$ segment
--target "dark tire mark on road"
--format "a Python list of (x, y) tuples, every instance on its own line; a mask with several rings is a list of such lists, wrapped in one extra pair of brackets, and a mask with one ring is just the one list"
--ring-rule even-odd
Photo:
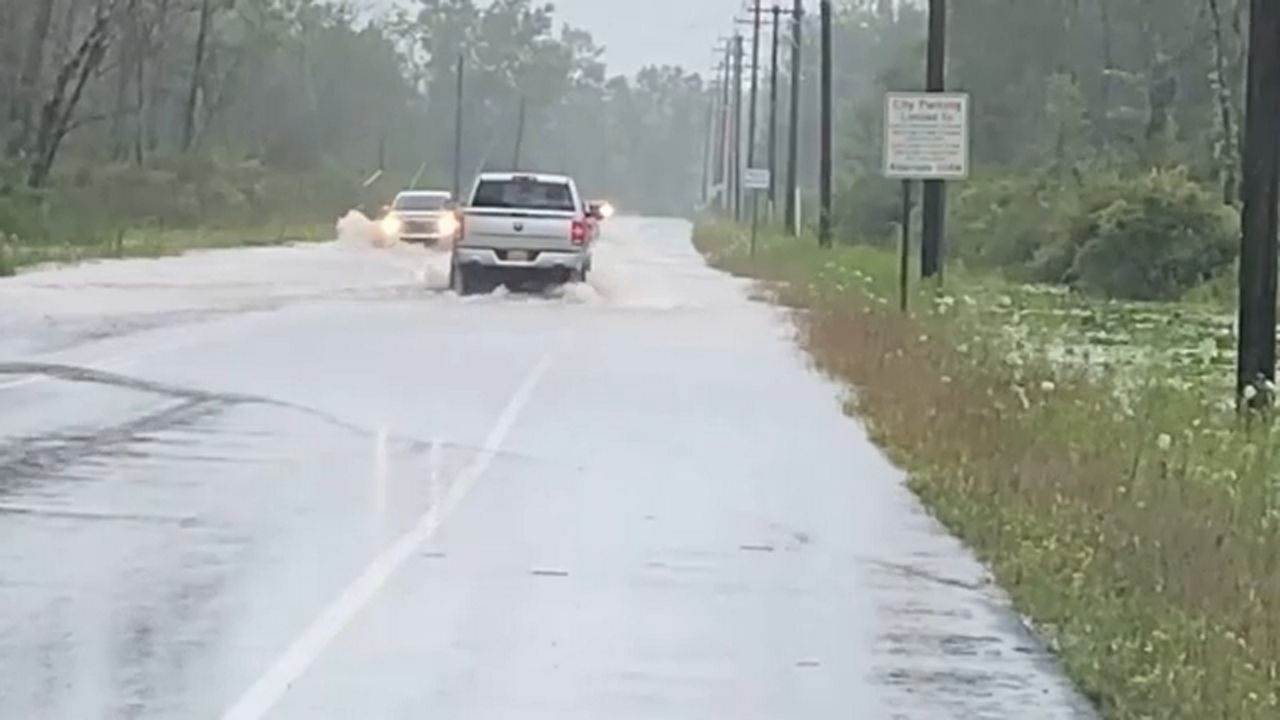
[[(181, 405), (105, 430), (70, 435), (60, 434), (28, 438), (0, 445), (0, 482), (19, 475), (65, 469), (73, 462), (115, 445), (122, 445), (137, 439), (139, 434), (173, 426), (162, 424), (172, 415), (196, 409), (203, 413), (214, 413), (234, 405), (258, 405), (301, 413), (362, 437), (373, 437), (378, 431), (345, 420), (325, 411), (260, 395), (211, 391), (152, 381), (86, 367), (52, 363), (0, 363), (0, 375), (42, 376), (72, 383), (93, 384), (153, 394), (179, 401)], [(482, 447), (453, 442), (432, 441), (388, 432), (386, 440), (414, 452), (429, 452), (434, 447), (481, 451)], [(498, 451), (496, 457), (536, 461), (535, 457), (509, 451)]]
[(61, 472), (82, 461), (95, 456), (130, 454), (125, 448), (143, 440), (145, 435), (161, 430), (190, 424), (218, 410), (217, 404), (204, 399), (188, 399), (182, 402), (118, 425), (75, 433), (59, 433), (19, 439), (0, 445), (0, 493), (11, 491), (15, 485), (23, 481)]

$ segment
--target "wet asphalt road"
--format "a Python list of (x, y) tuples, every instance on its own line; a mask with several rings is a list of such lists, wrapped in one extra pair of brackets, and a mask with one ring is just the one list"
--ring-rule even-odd
[(445, 292), (443, 259), (411, 248), (374, 249), (354, 240), (319, 246), (202, 253), (167, 260), (101, 263), (0, 281), (0, 718), (1003, 718), (1092, 717), (968, 554), (931, 521), (839, 403), (840, 389), (810, 370), (777, 311), (749, 300), (747, 287), (702, 265), (681, 222), (621, 219), (610, 227), (591, 283), (549, 298), (505, 295), (462, 299)]

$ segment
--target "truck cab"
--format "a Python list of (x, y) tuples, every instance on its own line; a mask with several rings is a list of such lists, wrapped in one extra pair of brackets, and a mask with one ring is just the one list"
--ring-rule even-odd
[(600, 208), (584, 201), (574, 180), (564, 175), (514, 173), (484, 173), (478, 177), (461, 211), (461, 230), (454, 246), (451, 267), (451, 286), (461, 294), (489, 291), (501, 284), (536, 281), (546, 284), (559, 284), (584, 281), (591, 269), (592, 247), (599, 234), (599, 222), (604, 218)]
[(397, 195), (379, 224), (383, 234), (388, 240), (431, 245), (454, 241), (459, 228), (457, 217), (454, 211), (452, 194), (446, 191), (428, 190), (406, 190)]

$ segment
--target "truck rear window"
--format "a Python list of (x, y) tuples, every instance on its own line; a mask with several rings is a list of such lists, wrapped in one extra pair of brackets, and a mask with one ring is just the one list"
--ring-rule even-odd
[(517, 179), (508, 180), (484, 180), (479, 183), (471, 203), (475, 208), (519, 208), (571, 212), (576, 212), (572, 191), (568, 184), (557, 182), (545, 182), (532, 179)]

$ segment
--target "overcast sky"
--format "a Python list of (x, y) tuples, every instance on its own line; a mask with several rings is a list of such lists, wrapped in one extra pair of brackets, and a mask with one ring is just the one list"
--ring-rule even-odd
[[(647, 64), (673, 64), (704, 73), (712, 66), (711, 48), (718, 37), (731, 31), (731, 15), (735, 9), (745, 7), (742, 0), (554, 0), (558, 24), (566, 23), (589, 30), (597, 42), (607, 48), (606, 60), (612, 73), (631, 73)], [(394, 3), (404, 6), (413, 6), (412, 0), (356, 0), (368, 6), (386, 7)]]
[(734, 10), (743, 6), (742, 0), (558, 0), (555, 4), (563, 21), (585, 28), (608, 50), (606, 58), (612, 70), (629, 73), (646, 64), (677, 64), (704, 73), (712, 64), (711, 48), (717, 37), (731, 31), (731, 16)]

